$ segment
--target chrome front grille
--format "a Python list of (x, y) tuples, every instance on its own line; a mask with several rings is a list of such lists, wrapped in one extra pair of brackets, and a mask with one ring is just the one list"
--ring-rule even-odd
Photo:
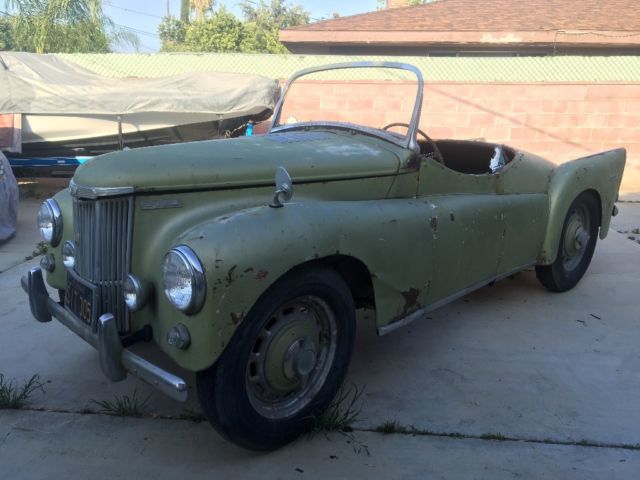
[(123, 298), (123, 282), (130, 270), (131, 245), (133, 210), (133, 196), (111, 198), (91, 199), (74, 198), (73, 209), (75, 234), (76, 256), (74, 269), (79, 276), (98, 287), (99, 295), (98, 315), (105, 313), (111, 313), (115, 316), (119, 331), (124, 334), (130, 332), (130, 316)]

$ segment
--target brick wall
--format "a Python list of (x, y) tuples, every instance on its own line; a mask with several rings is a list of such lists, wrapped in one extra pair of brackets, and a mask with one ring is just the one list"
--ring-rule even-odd
[[(426, 85), (420, 126), (433, 138), (451, 138), (462, 139), (481, 138), (518, 147), (560, 163), (596, 152), (619, 147), (627, 147), (628, 157), (621, 190), (627, 193), (640, 191), (640, 84), (566, 84), (434, 83)], [(408, 85), (386, 85), (382, 82), (353, 82), (325, 81), (320, 84), (311, 82), (299, 91), (304, 93), (290, 98), (319, 118), (312, 110), (327, 112), (324, 118), (341, 120), (341, 112), (349, 111), (349, 119), (360, 115), (380, 125), (407, 118), (406, 110), (412, 109), (415, 87)]]

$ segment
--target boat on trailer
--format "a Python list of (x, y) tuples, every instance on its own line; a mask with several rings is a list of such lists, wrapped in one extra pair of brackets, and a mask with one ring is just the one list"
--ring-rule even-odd
[(0, 110), (0, 114), (14, 115), (13, 128), (19, 131), (3, 137), (13, 138), (13, 145), (0, 145), (8, 154), (12, 167), (59, 166), (76, 166), (86, 158), (119, 149), (185, 142), (243, 135), (247, 124), (260, 122), (270, 117), (281, 92), (277, 80), (255, 75), (213, 72), (195, 72), (190, 74), (156, 78), (113, 78), (100, 75), (52, 54), (41, 55), (21, 52), (0, 52)]

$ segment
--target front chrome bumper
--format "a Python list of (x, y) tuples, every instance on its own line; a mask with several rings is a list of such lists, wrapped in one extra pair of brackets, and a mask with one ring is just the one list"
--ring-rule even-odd
[(187, 386), (184, 380), (160, 368), (122, 346), (119, 336), (114, 316), (110, 313), (99, 316), (96, 333), (89, 326), (76, 317), (59, 304), (49, 297), (44, 282), (41, 269), (36, 267), (29, 270), (28, 274), (21, 279), (21, 285), (29, 297), (29, 303), (33, 316), (40, 322), (49, 322), (54, 317), (88, 343), (98, 350), (101, 368), (105, 376), (114, 382), (124, 380), (129, 372), (176, 400), (184, 402), (187, 398)]

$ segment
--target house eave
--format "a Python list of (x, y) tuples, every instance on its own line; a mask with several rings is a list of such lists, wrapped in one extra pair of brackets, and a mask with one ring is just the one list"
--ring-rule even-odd
[(281, 30), (279, 39), (284, 44), (348, 45), (412, 46), (441, 45), (469, 45), (480, 46), (517, 45), (524, 46), (553, 44), (560, 46), (640, 46), (640, 31), (633, 32), (627, 31), (591, 31), (571, 30), (549, 31), (497, 31), (493, 32), (477, 31), (352, 31)]

